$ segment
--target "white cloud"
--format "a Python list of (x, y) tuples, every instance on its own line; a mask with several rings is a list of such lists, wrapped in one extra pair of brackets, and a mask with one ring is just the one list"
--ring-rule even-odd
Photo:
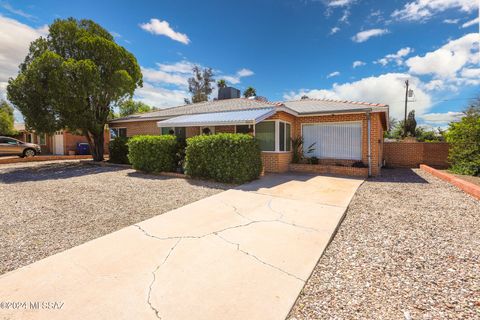
[(465, 78), (480, 78), (480, 68), (463, 68), (461, 72), (461, 76)]
[(248, 69), (244, 68), (237, 71), (235, 75), (231, 75), (219, 76), (219, 78), (223, 79), (228, 82), (235, 85), (236, 84), (240, 83), (242, 78), (247, 77), (254, 75), (254, 72)]
[(355, 0), (331, 0), (327, 2), (327, 6), (332, 7), (341, 7), (348, 6), (355, 2)]
[(463, 25), (462, 23), (462, 28), (467, 28), (474, 25), (478, 25), (480, 21), (480, 18), (478, 17), (476, 18), (466, 22)]
[[(188, 80), (192, 75), (192, 68), (197, 64), (201, 69), (204, 66), (185, 60), (174, 63), (167, 64), (163, 63), (157, 63), (155, 68), (150, 68), (142, 67), (144, 86), (136, 90), (135, 94), (135, 98), (148, 104), (158, 108), (162, 108), (182, 105), (184, 102), (184, 98), (189, 98), (188, 85)], [(217, 79), (223, 79), (232, 84), (236, 84), (240, 83), (242, 78), (254, 75), (253, 71), (246, 68), (242, 68), (236, 72), (234, 76), (217, 76)], [(214, 85), (214, 90), (210, 97), (216, 97), (216, 88)], [(220, 70), (215, 73), (221, 73)]]
[(165, 72), (161, 70), (150, 68), (142, 68), (142, 72), (144, 80), (151, 83), (164, 84), (170, 84), (180, 86), (187, 86), (188, 82), (188, 76), (180, 74), (172, 73)]
[(453, 121), (458, 121), (465, 115), (461, 112), (457, 112), (449, 111), (450, 112), (442, 113), (430, 113), (419, 116), (426, 122), (429, 123), (442, 124), (449, 123)]
[(430, 74), (440, 78), (446, 78), (455, 79), (458, 71), (470, 64), (478, 63), (479, 47), (479, 33), (472, 33), (451, 41), (435, 51), (429, 52), (423, 56), (416, 56), (406, 60), (406, 64), (409, 68), (410, 72), (415, 74), (424, 75)]
[(339, 71), (335, 71), (327, 75), (327, 78), (330, 78), (335, 77), (340, 75), (340, 72)]
[(402, 65), (403, 63), (403, 58), (413, 52), (413, 49), (409, 47), (399, 49), (395, 54), (389, 54), (382, 58), (376, 61), (375, 63), (378, 63), (384, 66), (388, 64), (390, 62), (395, 61), (398, 65)]
[(383, 35), (388, 33), (390, 32), (386, 29), (371, 29), (359, 32), (354, 36), (352, 38), (353, 41), (359, 43), (364, 42), (368, 40), (372, 37), (375, 37)]
[(410, 76), (411, 75), (400, 73), (389, 73), (378, 76), (367, 77), (357, 81), (340, 84), (335, 84), (329, 89), (324, 89), (302, 90), (285, 93), (284, 98), (288, 100), (300, 99), (304, 94), (311, 98), (326, 99), (335, 99), (360, 101), (364, 101), (374, 103), (384, 103), (390, 105), (390, 114), (397, 119), (403, 118), (404, 108), (403, 98), (405, 94), (405, 90), (404, 81), (409, 79), (411, 87), (415, 93), (416, 102), (409, 103), (409, 110), (415, 109), (417, 115), (425, 114), (430, 108), (432, 104), (430, 94), (425, 90), (424, 85), (419, 78)]
[(332, 35), (340, 31), (341, 29), (338, 27), (333, 27), (330, 32), (330, 35)]
[(4, 3), (0, 3), (0, 6), (11, 13), (28, 19), (35, 20), (36, 18), (36, 17), (21, 10), (17, 9), (13, 7), (7, 2), (2, 2)]
[(135, 91), (135, 97), (136, 99), (155, 107), (159, 108), (163, 108), (181, 105), (185, 104), (184, 103), (184, 98), (190, 97), (187, 90), (173, 89), (169, 89), (155, 86), (145, 81), (143, 88), (140, 88)]
[(479, 7), (478, 0), (416, 0), (406, 4), (401, 10), (395, 10), (391, 16), (399, 20), (414, 21), (419, 21), (426, 20), (438, 13), (451, 9), (456, 9), (465, 12), (471, 12)]
[(340, 17), (339, 22), (348, 24), (349, 22), (348, 18), (350, 17), (350, 10), (346, 9), (343, 12), (342, 16)]
[(448, 24), (457, 24), (459, 21), (459, 19), (445, 19), (444, 18), (443, 23)]
[(168, 37), (176, 41), (180, 42), (184, 44), (189, 44), (190, 40), (187, 35), (179, 32), (177, 32), (172, 29), (167, 21), (163, 21), (155, 18), (149, 20), (151, 22), (140, 24), (141, 28), (146, 31), (156, 35), (163, 35)]
[(240, 70), (237, 73), (238, 76), (241, 77), (246, 77), (254, 75), (254, 72), (248, 69), (244, 68)]
[(44, 35), (48, 32), (47, 26), (43, 26), (39, 28), (33, 28), (16, 20), (5, 17), (0, 15), (0, 43), (0, 98), (6, 99), (6, 88), (8, 79), (17, 75), (19, 64), (23, 61), (28, 52), (29, 46), (32, 41)]
[[(144, 80), (152, 84), (160, 85), (171, 85), (178, 86), (183, 88), (188, 86), (188, 78), (191, 77), (193, 68), (196, 64), (187, 60), (183, 60), (178, 62), (170, 64), (165, 64), (157, 63), (155, 68), (150, 68), (142, 67), (142, 72)], [(202, 67), (201, 65), (198, 66)]]
[(362, 61), (358, 60), (357, 60), (355, 61), (354, 61), (352, 66), (354, 67), (352, 68), (355, 68), (366, 65), (366, 63)]
[(184, 61), (180, 61), (173, 64), (160, 64), (158, 63), (157, 65), (161, 71), (168, 72), (180, 73), (187, 74), (191, 74), (192, 70), (195, 65), (195, 64), (186, 60), (182, 60)]

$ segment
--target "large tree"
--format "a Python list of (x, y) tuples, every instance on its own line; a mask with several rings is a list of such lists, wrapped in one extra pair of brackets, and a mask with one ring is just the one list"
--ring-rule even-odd
[(20, 67), (19, 73), (16, 78), (10, 80), (7, 88), (8, 98), (22, 113), (28, 126), (39, 132), (51, 133), (62, 128), (81, 132), (87, 139), (95, 161), (103, 161), (105, 125), (114, 106), (133, 95), (135, 89), (142, 84), (142, 75), (136, 58), (124, 48), (115, 43), (113, 36), (99, 25), (90, 20), (78, 20), (71, 18), (64, 20), (55, 20), (49, 28), (49, 34), (32, 42), (28, 54)]
[(216, 82), (213, 77), (213, 72), (211, 68), (206, 68), (202, 69), (198, 66), (194, 66), (192, 70), (194, 75), (188, 79), (189, 91), (192, 95), (192, 103), (195, 103), (207, 101), (210, 94), (212, 93), (213, 89), (212, 83)]
[(0, 135), (7, 135), (7, 136), (16, 134), (16, 130), (14, 128), (14, 110), (7, 102), (2, 100), (1, 102), (0, 100)]
[(119, 116), (121, 117), (125, 117), (132, 114), (149, 112), (150, 111), (155, 110), (152, 107), (142, 102), (130, 99), (128, 100), (122, 101), (119, 105)]

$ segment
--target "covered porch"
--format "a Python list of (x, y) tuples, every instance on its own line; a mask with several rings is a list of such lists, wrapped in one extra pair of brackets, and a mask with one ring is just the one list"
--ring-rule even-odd
[(293, 131), (293, 121), (278, 119), (277, 112), (274, 108), (256, 109), (186, 115), (180, 116), (156, 122), (162, 135), (171, 134), (176, 136), (180, 139), (186, 139), (193, 136), (203, 134), (232, 133), (239, 133), (250, 134), (256, 137), (262, 152), (262, 159), (265, 172), (286, 172), (292, 159), (291, 142)]

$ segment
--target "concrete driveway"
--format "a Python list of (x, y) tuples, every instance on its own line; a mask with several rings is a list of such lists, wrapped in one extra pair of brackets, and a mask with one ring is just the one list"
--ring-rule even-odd
[(0, 319), (243, 319), (284, 319), (292, 306), (341, 220), (352, 197), (363, 180), (321, 176), (288, 175), (271, 175), (249, 184), (223, 192), (99, 238), (6, 274), (0, 277), (0, 301), (17, 303), (3, 306), (0, 310)]

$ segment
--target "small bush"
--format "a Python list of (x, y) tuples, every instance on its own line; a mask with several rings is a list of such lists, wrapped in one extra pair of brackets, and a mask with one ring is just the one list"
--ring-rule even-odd
[(187, 144), (185, 162), (185, 170), (187, 174), (193, 177), (197, 177), (211, 179), (222, 182), (233, 183), (243, 183), (258, 178), (261, 172), (262, 168), (261, 152), (257, 142), (253, 137), (247, 134), (234, 134), (222, 133), (224, 134), (206, 135), (197, 136), (187, 139)]
[(128, 154), (128, 158), (134, 169), (141, 170), (147, 172), (172, 172), (176, 170), (176, 163), (177, 143), (176, 138), (172, 135), (163, 135), (159, 136), (136, 136), (131, 138), (128, 143), (129, 152)]
[(128, 164), (130, 163), (128, 159), (128, 138), (124, 137), (118, 137), (110, 141), (109, 146), (109, 162), (121, 164)]

